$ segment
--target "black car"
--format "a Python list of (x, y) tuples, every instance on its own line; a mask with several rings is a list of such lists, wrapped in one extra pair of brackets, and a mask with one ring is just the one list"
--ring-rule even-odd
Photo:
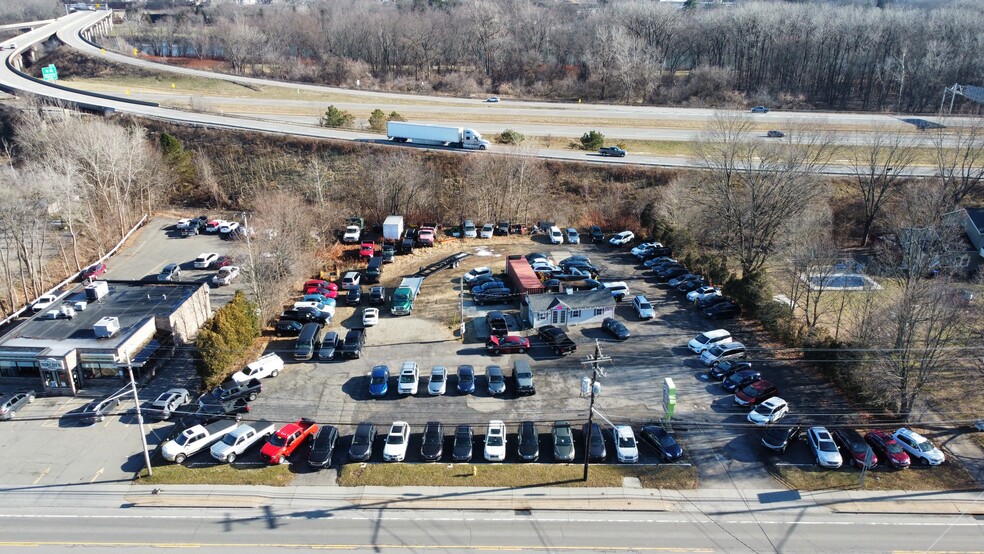
[(514, 299), (517, 295), (508, 289), (496, 289), (492, 291), (487, 291), (473, 296), (473, 300), (477, 305), (494, 304), (501, 304), (506, 303)]
[(488, 283), (494, 282), (503, 283), (502, 279), (494, 274), (484, 274), (475, 278), (469, 285), (473, 289), (476, 287), (484, 285)]
[(318, 430), (313, 442), (310, 453), (308, 457), (308, 463), (312, 468), (319, 469), (331, 466), (332, 457), (339, 435), (337, 428), (329, 425), (323, 425)]
[(237, 421), (241, 418), (241, 414), (248, 413), (250, 409), (248, 402), (245, 398), (240, 397), (226, 400), (217, 400), (213, 399), (200, 403), (199, 407), (190, 419), (183, 420), (181, 424), (186, 427), (196, 424), (206, 424), (223, 419), (236, 419)]
[(458, 425), (455, 432), (453, 445), (452, 458), (453, 462), (467, 462), (471, 460), (473, 451), (473, 431), (470, 425)]
[(751, 370), (752, 367), (750, 362), (745, 361), (727, 360), (723, 360), (713, 365), (708, 372), (711, 377), (717, 380), (722, 380), (739, 371), (747, 370)]
[(801, 424), (798, 418), (792, 417), (787, 417), (779, 423), (771, 425), (762, 433), (761, 444), (766, 448), (781, 453), (785, 451), (789, 444), (796, 440), (801, 432)]
[(672, 279), (689, 273), (689, 270), (685, 267), (679, 266), (681, 267), (672, 267), (668, 269), (658, 271), (656, 274), (656, 281), (661, 284), (665, 284)]
[(728, 319), (738, 317), (741, 313), (741, 309), (739, 305), (729, 301), (730, 302), (722, 302), (704, 310), (703, 315), (709, 319)]
[(667, 261), (655, 264), (650, 268), (654, 277), (659, 278), (660, 272), (666, 271), (677, 268), (686, 268), (683, 264), (675, 260), (671, 261)]
[(558, 279), (551, 278), (543, 281), (542, 285), (547, 292), (553, 292), (555, 293), (560, 292), (561, 283), (563, 283)]
[(671, 435), (663, 428), (654, 424), (642, 427), (640, 434), (641, 439), (653, 447), (663, 460), (669, 462), (681, 459), (683, 455), (683, 450)]
[(604, 242), (605, 238), (604, 234), (601, 228), (597, 225), (592, 225), (589, 231), (592, 241), (596, 243)]
[(421, 449), (421, 457), (424, 461), (431, 462), (439, 461), (443, 453), (443, 427), (441, 423), (437, 422), (428, 422), (425, 427)]
[(277, 337), (298, 336), (303, 328), (303, 324), (297, 321), (280, 319), (274, 326), (274, 331)]
[(347, 332), (344, 341), (337, 351), (340, 356), (347, 358), (360, 358), (365, 340), (365, 329), (353, 329)]
[(362, 300), (362, 291), (361, 286), (355, 286), (347, 290), (346, 299), (346, 305), (352, 306), (361, 304)]
[(369, 422), (360, 422), (353, 436), (348, 453), (349, 458), (355, 461), (365, 461), (369, 460), (372, 454), (372, 445), (376, 438), (376, 429), (373, 423)]
[[(591, 423), (590, 441), (587, 450), (590, 461), (598, 461), (602, 462), (606, 460), (607, 454), (605, 440), (599, 424)], [(583, 430), (586, 442), (588, 439), (588, 424), (585, 424)]]
[(400, 244), (398, 252), (401, 254), (408, 254), (412, 253), (415, 245), (415, 239), (411, 237), (405, 237)]
[(723, 302), (733, 302), (730, 298), (724, 296), (718, 295), (711, 295), (713, 296), (708, 296), (696, 302), (696, 306), (702, 310), (706, 309)]
[(621, 322), (614, 318), (605, 318), (602, 324), (602, 328), (618, 340), (626, 340), (631, 337), (629, 330)]
[(517, 449), (520, 457), (523, 461), (536, 462), (539, 455), (539, 439), (536, 427), (534, 421), (525, 421), (520, 424), (518, 432), (518, 444)]
[(340, 338), (337, 332), (331, 331), (324, 335), (321, 345), (318, 351), (318, 358), (321, 360), (331, 360), (335, 359), (340, 345)]
[(381, 254), (383, 263), (393, 263), (395, 259), (396, 248), (393, 244), (387, 243), (383, 243), (382, 250)]
[(494, 235), (499, 236), (508, 236), (510, 229), (510, 222), (506, 221), (499, 221), (496, 226), (494, 231)]
[(386, 300), (385, 293), (385, 288), (379, 285), (371, 287), (369, 295), (369, 305), (380, 305), (385, 304)]
[(494, 278), (482, 280), (480, 284), (472, 286), (470, 290), (471, 294), (477, 294), (496, 289), (507, 288), (504, 282), (501, 279)]
[(459, 365), (457, 369), (457, 389), (459, 393), (466, 394), (472, 394), (475, 390), (475, 373), (473, 365)]
[(697, 279), (695, 280), (687, 281), (677, 286), (676, 289), (677, 291), (685, 294), (697, 289), (707, 284), (706, 280), (702, 279)]
[(592, 277), (597, 276), (600, 272), (599, 268), (583, 260), (574, 260), (566, 261), (559, 263), (559, 267), (570, 273), (572, 269), (578, 269), (582, 271), (590, 273)]
[(752, 369), (748, 369), (735, 372), (722, 381), (722, 387), (729, 393), (733, 393), (763, 378), (760, 372)]
[(280, 320), (291, 320), (303, 323), (315, 322), (325, 324), (331, 318), (326, 314), (312, 307), (300, 307), (300, 308), (284, 310), (280, 315)]
[(185, 227), (181, 229), (180, 234), (183, 237), (195, 236), (199, 234), (204, 228), (207, 222), (203, 222), (199, 219), (191, 219)]
[(83, 407), (79, 414), (80, 418), (83, 423), (93, 424), (105, 420), (105, 418), (114, 408), (118, 407), (121, 401), (120, 397), (110, 397), (108, 398), (93, 401)]
[(495, 310), (496, 311), (490, 311), (486, 316), (486, 322), (489, 327), (489, 331), (490, 335), (501, 336), (508, 334), (508, 327), (506, 318), (503, 312)]

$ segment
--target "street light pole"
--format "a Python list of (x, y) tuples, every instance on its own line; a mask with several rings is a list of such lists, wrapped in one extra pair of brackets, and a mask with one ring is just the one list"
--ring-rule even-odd
[(593, 421), (595, 397), (595, 386), (600, 371), (603, 377), (604, 373), (599, 364), (604, 361), (610, 361), (611, 357), (606, 357), (601, 354), (600, 344), (596, 339), (595, 353), (582, 363), (592, 366), (592, 374), (590, 390), (590, 399), (587, 431), (585, 435), (585, 445), (583, 475), (582, 480), (587, 482), (589, 474), (590, 447), (593, 431)]
[(149, 476), (153, 475), (152, 465), (151, 464), (147, 442), (143, 424), (143, 419), (138, 395), (129, 355), (126, 356), (127, 368), (129, 376), (133, 398), (135, 403), (140, 436), (142, 442), (145, 465)]

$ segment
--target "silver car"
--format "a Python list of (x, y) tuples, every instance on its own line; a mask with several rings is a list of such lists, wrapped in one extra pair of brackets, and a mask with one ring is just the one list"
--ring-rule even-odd
[(488, 393), (491, 395), (501, 394), (505, 392), (506, 388), (505, 376), (501, 367), (496, 365), (492, 365), (486, 367), (486, 375), (488, 386)]
[(35, 400), (35, 391), (30, 391), (18, 393), (6, 398), (0, 398), (3, 401), (0, 404), (0, 420), (9, 420), (15, 418), (16, 412)]
[(807, 432), (807, 436), (808, 442), (814, 454), (818, 464), (822, 467), (835, 469), (841, 467), (843, 460), (837, 446), (829, 432), (825, 427), (810, 427)]

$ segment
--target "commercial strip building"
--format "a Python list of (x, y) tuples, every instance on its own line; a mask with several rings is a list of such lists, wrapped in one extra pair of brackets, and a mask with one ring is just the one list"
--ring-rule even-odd
[(0, 382), (25, 384), (50, 395), (74, 395), (93, 381), (101, 379), (117, 379), (130, 364), (137, 375), (151, 371), (156, 360), (170, 356), (174, 346), (189, 343), (211, 314), (209, 287), (206, 283), (183, 282), (95, 281), (91, 284), (75, 286), (49, 307), (20, 322), (0, 338)]

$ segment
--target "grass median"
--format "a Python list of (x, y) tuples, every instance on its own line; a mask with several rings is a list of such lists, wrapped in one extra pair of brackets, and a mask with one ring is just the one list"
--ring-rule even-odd
[(239, 467), (228, 464), (222, 464), (205, 467), (191, 468), (176, 464), (153, 467), (153, 476), (147, 476), (146, 470), (142, 470), (135, 480), (135, 484), (152, 485), (243, 485), (266, 486), (286, 486), (293, 480), (294, 476), (288, 464), (258, 467)]
[(852, 466), (833, 470), (821, 469), (815, 466), (774, 465), (769, 468), (770, 473), (790, 489), (812, 491), (832, 489), (885, 490), (964, 490), (979, 488), (979, 484), (965, 469), (957, 464), (949, 463), (936, 467), (914, 466), (901, 471), (880, 467), (868, 471), (865, 477), (864, 488), (860, 487), (860, 471)]
[(339, 472), (338, 482), (339, 486), (409, 486), (512, 487), (550, 486), (563, 487), (623, 487), (625, 477), (638, 478), (644, 488), (694, 489), (697, 485), (697, 472), (693, 466), (662, 465), (657, 466), (641, 465), (590, 465), (588, 481), (582, 481), (584, 466), (573, 464), (410, 464), (400, 463), (396, 464), (350, 464), (343, 466)]

